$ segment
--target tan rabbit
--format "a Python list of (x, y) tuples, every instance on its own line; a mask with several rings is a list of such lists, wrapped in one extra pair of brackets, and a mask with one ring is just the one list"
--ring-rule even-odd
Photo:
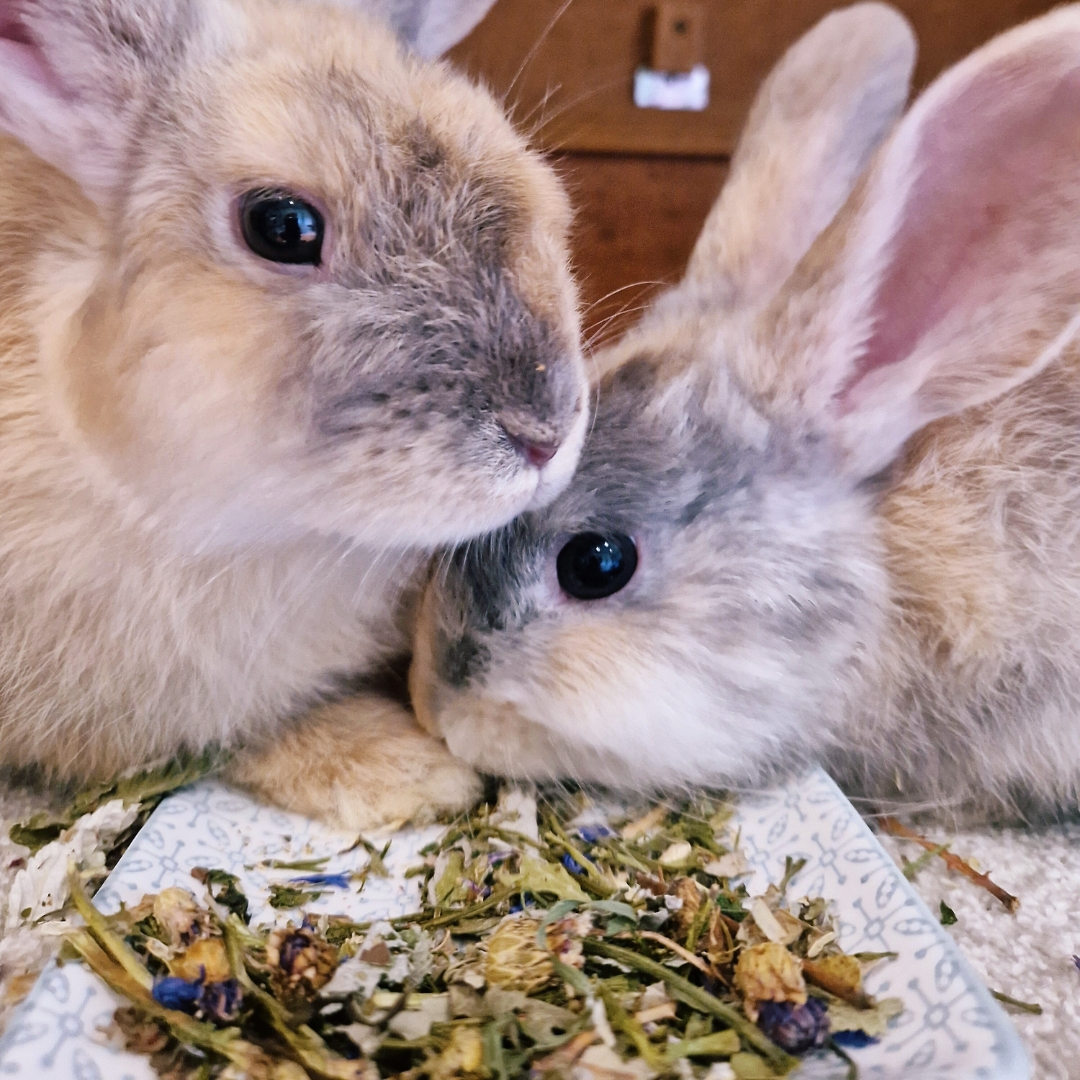
[(426, 596), (411, 683), (421, 720), (460, 756), (487, 770), (530, 776), (567, 775), (632, 786), (753, 783), (821, 756), (853, 793), (926, 804), (960, 816), (1053, 812), (1076, 805), (1080, 778), (1080, 351), (1073, 341), (1080, 321), (1080, 5), (1069, 5), (998, 38), (937, 79), (899, 123), (860, 178), (863, 160), (903, 102), (913, 53), (909, 30), (883, 5), (861, 4), (829, 16), (789, 51), (763, 88), (685, 279), (622, 342), (600, 356), (595, 423), (573, 483), (553, 504), (460, 551)]
[[(432, 545), (458, 542), (549, 499), (570, 476), (584, 432), (587, 400), (565, 244), (568, 205), (553, 174), (511, 129), (493, 100), (442, 64), (425, 62), (364, 11), (300, 0), (0, 0), (0, 131), (0, 327), (0, 763), (41, 764), (56, 775), (98, 776), (213, 742), (240, 749), (232, 775), (278, 803), (356, 826), (470, 801), (478, 787), (473, 773), (417, 728), (402, 705), (354, 689), (407, 651), (415, 576)], [(437, 3), (373, 2), (427, 53), (446, 45), (484, 12), (484, 0)]]

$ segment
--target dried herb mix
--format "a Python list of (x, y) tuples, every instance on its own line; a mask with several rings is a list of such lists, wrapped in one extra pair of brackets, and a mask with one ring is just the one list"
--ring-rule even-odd
[[(862, 987), (863, 970), (883, 957), (843, 955), (826, 899), (789, 896), (789, 882), (803, 864), (789, 860), (782, 883), (753, 899), (738, 879), (748, 869), (728, 828), (732, 808), (721, 800), (699, 798), (676, 807), (658, 806), (625, 823), (584, 820), (583, 800), (567, 796), (535, 806), (530, 798), (515, 792), (454, 822), (409, 875), (419, 877), (425, 904), (414, 914), (374, 923), (298, 915), (285, 929), (253, 929), (238, 879), (217, 869), (197, 869), (191, 891), (168, 889), (110, 917), (98, 913), (73, 877), (75, 902), (87, 925), (68, 936), (65, 955), (82, 959), (129, 1003), (115, 1014), (116, 1032), (128, 1048), (148, 1055), (160, 1075), (171, 1080), (377, 1080), (382, 1077), (494, 1080), (569, 1076), (639, 1080), (659, 1076), (749, 1079), (787, 1075), (807, 1053), (837, 1053), (854, 1074), (844, 1049), (880, 1037), (901, 1006), (895, 998), (874, 1002)], [(289, 909), (321, 886), (343, 887), (314, 860), (270, 902)], [(366, 844), (376, 874), (386, 850)]]

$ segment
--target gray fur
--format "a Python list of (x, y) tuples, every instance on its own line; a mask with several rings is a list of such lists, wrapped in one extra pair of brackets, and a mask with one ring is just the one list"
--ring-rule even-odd
[[(963, 817), (1052, 816), (1076, 811), (1080, 798), (1080, 458), (1076, 449), (1080, 418), (1080, 189), (1075, 168), (1080, 110), (1080, 5), (1069, 5), (993, 41), (932, 84), (890, 134), (888, 121), (913, 58), (903, 28), (882, 5), (862, 4), (832, 15), (791, 49), (760, 95), (725, 189), (697, 246), (686, 281), (661, 299), (624, 341), (597, 356), (595, 422), (573, 483), (556, 501), (455, 554), (432, 580), (424, 605), (410, 685), (423, 722), (463, 758), (490, 770), (543, 778), (570, 776), (626, 787), (753, 784), (817, 758), (856, 796)], [(557, 554), (570, 535), (584, 531), (630, 534), (640, 550), (637, 572), (624, 589), (603, 600), (577, 601), (559, 589)], [(841, 154), (801, 153), (804, 145), (845, 147)], [(1008, 169), (996, 174), (988, 164), (1015, 153)], [(470, 663), (446, 665), (454, 649)]]
[(431, 57), (438, 56), (468, 34), (482, 19), (495, 0), (455, 0), (451, 3), (434, 0), (338, 0), (338, 2), (362, 8), (383, 19), (422, 56)]

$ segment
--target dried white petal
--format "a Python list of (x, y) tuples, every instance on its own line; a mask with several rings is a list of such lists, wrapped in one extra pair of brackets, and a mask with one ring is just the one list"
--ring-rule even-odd
[(683, 864), (689, 859), (692, 853), (692, 845), (687, 841), (675, 841), (661, 855), (658, 861), (663, 866), (674, 866)]
[(637, 1009), (646, 1010), (665, 1004), (671, 1000), (667, 992), (666, 984), (661, 980), (646, 987), (638, 1000)]
[(812, 932), (809, 946), (807, 950), (807, 958), (814, 959), (820, 954), (824, 947), (834, 941), (836, 937), (836, 931), (830, 930), (822, 933), (819, 929)]
[(741, 852), (730, 852), (717, 859), (711, 861), (704, 866), (705, 872), (716, 877), (727, 878), (740, 876), (750, 872), (750, 866), (746, 859)]
[(769, 941), (784, 944), (787, 939), (787, 934), (763, 898), (757, 897), (752, 902), (750, 909), (751, 916), (758, 927)]
[(370, 1056), (376, 1052), (381, 1042), (381, 1033), (378, 1028), (359, 1023), (355, 1023), (337, 1029), (344, 1033), (365, 1055)]
[(731, 1065), (727, 1062), (715, 1062), (710, 1067), (708, 1071), (705, 1075), (704, 1080), (737, 1080), (737, 1075)]
[(49, 913), (61, 910), (69, 899), (68, 866), (73, 861), (83, 869), (104, 869), (105, 852), (122, 832), (132, 824), (140, 811), (137, 804), (125, 808), (122, 800), (116, 799), (105, 804), (92, 813), (79, 819), (56, 840), (42, 847), (16, 875), (9, 893), (5, 927), (10, 930), (27, 921), (34, 921)]
[(385, 968), (366, 963), (354, 956), (347, 959), (338, 966), (329, 982), (322, 988), (321, 993), (327, 996), (343, 996), (361, 991), (365, 999), (374, 993), (382, 977), (386, 972)]
[(510, 788), (503, 791), (495, 811), (491, 817), (491, 822), (505, 831), (519, 834), (538, 843), (539, 835), (536, 800), (533, 794), (519, 788)]
[(616, 1044), (616, 1039), (610, 1026), (603, 1001), (599, 998), (593, 998), (590, 1003), (590, 1011), (594, 1029), (605, 1047), (613, 1048)]
[(390, 1019), (387, 1026), (390, 1031), (404, 1039), (411, 1040), (425, 1038), (430, 1032), (435, 1018), (424, 1012), (403, 1010)]
[(615, 1051), (602, 1043), (588, 1048), (581, 1056), (571, 1071), (572, 1080), (649, 1080), (657, 1075), (641, 1058), (635, 1058), (624, 1062)]

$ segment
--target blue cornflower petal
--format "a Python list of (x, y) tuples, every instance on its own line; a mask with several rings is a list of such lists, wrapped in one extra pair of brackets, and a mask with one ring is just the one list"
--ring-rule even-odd
[(233, 978), (220, 982), (207, 984), (201, 987), (197, 1005), (208, 1017), (222, 1023), (230, 1023), (238, 1017), (242, 1001), (242, 991), (237, 980)]
[(584, 874), (584, 869), (568, 854), (563, 854), (561, 861), (565, 868), (573, 874), (580, 876)]
[(614, 836), (614, 831), (607, 826), (602, 824), (580, 826), (576, 831), (587, 843), (594, 843), (598, 840), (605, 837)]
[(1073, 962), (1079, 971), (1080, 969), (1080, 956), (1074, 955), (1072, 957)]
[(152, 994), (154, 1001), (166, 1008), (192, 1013), (197, 1009), (202, 989), (202, 980), (191, 982), (178, 977), (168, 976), (160, 979), (153, 985)]
[(811, 997), (802, 1005), (796, 1006), (789, 1002), (762, 1002), (759, 1008), (758, 1026), (773, 1042), (791, 1054), (801, 1054), (811, 1049), (824, 1046), (829, 1034), (829, 1020), (825, 1003), (819, 999)]
[(834, 1032), (832, 1036), (833, 1041), (842, 1047), (852, 1049), (857, 1049), (878, 1043), (879, 1039), (875, 1038), (860, 1030)]
[(321, 885), (347, 889), (350, 884), (351, 874), (346, 872), (340, 873), (313, 873), (289, 879), (289, 885), (307, 884), (312, 885)]

